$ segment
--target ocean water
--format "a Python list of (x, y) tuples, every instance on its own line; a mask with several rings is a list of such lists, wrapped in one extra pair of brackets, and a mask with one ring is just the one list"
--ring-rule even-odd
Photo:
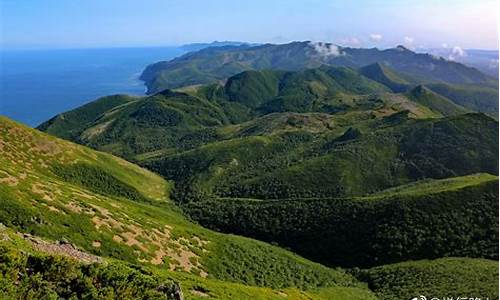
[(4, 50), (0, 52), (0, 114), (33, 127), (59, 113), (75, 108), (102, 96), (122, 93), (127, 94), (142, 95), (145, 91), (144, 85), (138, 78), (143, 70), (148, 64), (163, 60), (168, 60), (186, 52), (180, 48), (172, 47), (156, 47), (152, 48), (124, 48), (90, 49), (40, 50)]

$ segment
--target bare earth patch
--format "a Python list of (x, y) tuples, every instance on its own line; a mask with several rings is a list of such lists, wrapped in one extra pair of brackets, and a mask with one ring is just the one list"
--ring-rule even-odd
[(34, 248), (40, 251), (52, 254), (60, 255), (73, 258), (86, 263), (101, 263), (103, 262), (102, 258), (76, 249), (73, 245), (66, 243), (61, 242), (57, 243), (48, 242), (38, 237), (27, 234), (20, 234), (21, 237), (30, 242), (31, 242)]
[(4, 183), (8, 185), (9, 186), (17, 186), (19, 182), (19, 180), (15, 177), (10, 175), (6, 175), (9, 177), (0, 178), (0, 183)]
[(49, 156), (53, 156), (58, 154), (62, 152), (58, 144), (52, 141), (39, 139), (35, 142), (35, 146), (32, 149), (37, 152), (43, 155)]
[(288, 297), (288, 293), (287, 295), (286, 293), (281, 291), (277, 291), (277, 294), (282, 297)]
[(48, 208), (50, 211), (58, 213), (62, 213), (64, 214), (62, 211), (57, 208), (53, 206), (50, 206), (49, 204)]
[(104, 132), (109, 125), (114, 121), (114, 119), (109, 121), (108, 121), (89, 128), (86, 130), (81, 134), (81, 138), (88, 141), (94, 137), (98, 136), (99, 135)]
[(201, 297), (208, 297), (210, 296), (206, 293), (198, 290), (190, 290), (190, 292), (194, 295)]
[(65, 203), (65, 207), (69, 209), (71, 211), (76, 213), (80, 213), (82, 212), (82, 208), (75, 202), (72, 201), (70, 202), (66, 204)]
[(32, 189), (31, 187), (32, 192), (43, 197), (41, 198), (47, 201), (51, 201), (55, 198), (54, 197), (53, 193), (47, 190), (47, 186), (45, 186), (39, 183), (34, 183), (36, 184), (32, 184)]

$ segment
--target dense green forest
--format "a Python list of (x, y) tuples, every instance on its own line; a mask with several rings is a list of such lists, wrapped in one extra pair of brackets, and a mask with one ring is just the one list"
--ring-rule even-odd
[(435, 187), (448, 184), (447, 180), (438, 180), (433, 187), (423, 186), (410, 192), (403, 191), (357, 198), (333, 199), (303, 199), (264, 201), (245, 199), (218, 199), (192, 202), (184, 206), (185, 211), (204, 226), (225, 232), (230, 232), (276, 243), (313, 260), (332, 266), (365, 267), (408, 260), (429, 259), (447, 256), (481, 257), (493, 259), (498, 259), (498, 232), (496, 223), (498, 207), (498, 182), (496, 176), (486, 175), (477, 175), (456, 178), (457, 183), (450, 184), (444, 190), (434, 191)]
[(453, 297), (450, 295), (476, 295), (472, 297), (487, 299), (498, 299), (498, 283), (489, 280), (492, 278), (498, 278), (498, 262), (488, 260), (461, 258), (445, 258), (431, 261), (406, 262), (364, 270), (358, 273), (358, 277), (363, 279), (377, 295), (380, 299), (393, 300), (405, 299), (410, 295), (422, 295), (428, 297)]
[(143, 162), (148, 168), (176, 182), (176, 190), (182, 194), (175, 199), (186, 202), (192, 197), (197, 198), (212, 195), (224, 197), (271, 199), (351, 196), (368, 194), (390, 187), (425, 178), (444, 178), (481, 172), (498, 173), (497, 146), (498, 123), (484, 115), (469, 114), (456, 117), (416, 121), (412, 120), (395, 121), (397, 125), (392, 125), (393, 118), (383, 119), (378, 128), (369, 133), (365, 130), (348, 129), (340, 136), (294, 131), (266, 136), (253, 136), (213, 143), (196, 149)]

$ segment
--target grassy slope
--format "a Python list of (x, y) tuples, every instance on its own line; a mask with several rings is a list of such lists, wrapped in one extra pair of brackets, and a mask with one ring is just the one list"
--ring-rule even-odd
[(360, 73), (367, 77), (384, 85), (388, 87), (395, 92), (403, 92), (407, 90), (412, 84), (406, 80), (389, 68), (380, 63), (376, 63), (364, 67), (360, 69)]
[[(466, 84), (463, 85), (440, 83), (425, 83), (426, 87), (444, 98), (438, 97), (436, 94), (431, 101), (422, 100), (435, 106), (436, 109), (452, 112), (458, 110), (449, 102), (451, 101), (458, 106), (459, 111), (465, 108), (473, 111), (484, 112), (498, 120), (498, 83), (491, 86), (486, 86)], [(412, 88), (420, 84), (425, 82), (425, 80), (417, 80), (411, 77), (406, 78), (388, 67), (380, 63), (377, 63), (363, 67), (359, 70), (361, 74), (371, 79), (390, 87), (395, 92), (407, 92)], [(413, 92), (409, 92), (410, 97)]]
[[(138, 101), (131, 102), (104, 112), (100, 110), (92, 110), (93, 106), (85, 106), (61, 115), (46, 123), (42, 124), (39, 128), (53, 135), (58, 136), (102, 150), (130, 158), (133, 154), (153, 151), (158, 149), (174, 147), (183, 148), (192, 146), (191, 143), (199, 143), (199, 141), (210, 141), (216, 138), (214, 131), (209, 128), (229, 123), (227, 118), (220, 107), (202, 99), (193, 97), (183, 93), (166, 92), (147, 98), (142, 98)], [(85, 123), (69, 122), (65, 121), (75, 115), (85, 114), (91, 111), (93, 115), (90, 122)], [(72, 137), (68, 137), (66, 132), (71, 132), (77, 134)]]
[(116, 95), (112, 96), (108, 96), (100, 98), (78, 108), (56, 116), (40, 125), (40, 130), (44, 131), (49, 129), (57, 135), (66, 139), (77, 139), (82, 133), (82, 132), (93, 124), (96, 118), (105, 113), (109, 114), (116, 108), (138, 99), (138, 98), (125, 95)]
[[(167, 197), (168, 184), (155, 175), (117, 158), (50, 137), (2, 118), (0, 132), (2, 152), (8, 155), (2, 157), (1, 195), (3, 203), (0, 219), (8, 228), (1, 227), (0, 279), (2, 292), (8, 292), (12, 298), (38, 298), (42, 295), (75, 295), (79, 290), (104, 295), (112, 293), (122, 299), (136, 299), (141, 296), (150, 299), (166, 297), (158, 288), (171, 286), (173, 282), (179, 282), (187, 299), (205, 299), (206, 295), (218, 299), (282, 299), (286, 293), (288, 299), (376, 299), (372, 293), (346, 274), (319, 266), (280, 249), (257, 241), (214, 233), (187, 222), (170, 206)], [(411, 297), (415, 291), (441, 292), (451, 284), (464, 293), (475, 292), (494, 296), (496, 263), (485, 260), (463, 259), (443, 259), (435, 261), (410, 262), (354, 272), (357, 277), (367, 281), (381, 298), (395, 299)], [(136, 255), (142, 250), (138, 245), (130, 247), (106, 238), (108, 234), (120, 235), (126, 240), (132, 230), (153, 233), (163, 229), (166, 224), (171, 236), (167, 241), (160, 239), (160, 244), (181, 241), (175, 248), (182, 253), (192, 252), (199, 254), (200, 268), (208, 272), (208, 279), (186, 271), (181, 264), (176, 266), (177, 272), (170, 272), (165, 264), (155, 266), (145, 261), (138, 261)], [(80, 163), (97, 164), (112, 173), (113, 169), (123, 175), (122, 180), (152, 201), (151, 203), (138, 203), (116, 196), (93, 192), (82, 186), (64, 183), (51, 170), (52, 164), (72, 164), (76, 158)], [(69, 259), (47, 254), (33, 248), (31, 244), (17, 235), (14, 231), (27, 231), (46, 238), (59, 239), (63, 237), (84, 250), (107, 257), (104, 265), (88, 265)], [(488, 175), (478, 175), (445, 181), (450, 190), (459, 190), (496, 179)], [(441, 183), (425, 183), (409, 186), (409, 190), (430, 190), (439, 194), (443, 193)], [(103, 226), (99, 232), (90, 217), (105, 218), (112, 227)], [(306, 291), (286, 287), (287, 281), (310, 287)], [(146, 235), (139, 235), (136, 240), (150, 246)], [(247, 286), (240, 283), (273, 286), (280, 289)], [(314, 288), (318, 284), (330, 285), (335, 281), (341, 284), (329, 287)], [(403, 193), (393, 190), (385, 192), (394, 197)], [(202, 248), (208, 249), (211, 259), (204, 257)], [(175, 255), (171, 252), (168, 261), (174, 266)], [(162, 188), (152, 190), (146, 189), (152, 183)], [(144, 259), (152, 258), (144, 251), (140, 256)], [(287, 280), (276, 275), (286, 273)], [(430, 276), (428, 270), (439, 271)], [(15, 281), (20, 283), (15, 288), (11, 285)], [(300, 274), (301, 282), (293, 279)], [(76, 213), (78, 206), (85, 211)], [(130, 181), (127, 177), (135, 178), (136, 182)], [(294, 269), (294, 265), (300, 265), (301, 269)], [(91, 244), (100, 241), (99, 247)], [(460, 275), (456, 279), (449, 274)], [(199, 240), (210, 242), (204, 245)]]
[(455, 177), (438, 180), (432, 179), (425, 179), (416, 182), (387, 189), (370, 195), (371, 197), (388, 196), (418, 195), (432, 193), (437, 193), (446, 191), (459, 190), (467, 187), (477, 185), (489, 181), (497, 179), (496, 176), (489, 174), (473, 174), (460, 177)]
[(436, 84), (430, 84), (426, 86), (433, 91), (440, 94), (456, 103), (458, 105), (477, 111), (489, 114), (498, 120), (498, 100), (499, 96), (498, 87), (498, 83), (496, 88), (492, 87), (484, 87), (469, 85), (458, 85)]
[(315, 288), (305, 291), (293, 287), (289, 288), (274, 289), (262, 287), (256, 287), (212, 279), (201, 278), (197, 276), (179, 272), (173, 272), (131, 264), (115, 259), (106, 259), (101, 263), (88, 263), (79, 261), (74, 258), (40, 251), (33, 244), (22, 238), (11, 229), (0, 225), (0, 292), (4, 299), (55, 299), (75, 297), (77, 299), (85, 298), (98, 299), (175, 299), (172, 295), (176, 284), (180, 286), (186, 299), (229, 299), (234, 300), (266, 299), (271, 300), (284, 298), (301, 300), (354, 299), (352, 300), (376, 299), (373, 293), (365, 288), (341, 287)]
[[(247, 286), (215, 280), (209, 280), (186, 274), (170, 272), (129, 265), (117, 260), (109, 259), (103, 264), (88, 264), (79, 262), (73, 259), (41, 252), (7, 228), (0, 226), (0, 291), (5, 299), (47, 299), (65, 297), (117, 298), (126, 300), (139, 299), (173, 299), (171, 293), (176, 282), (180, 284), (186, 299), (223, 299), (246, 300), (257, 299), (272, 300), (276, 299), (339, 300), (347, 299), (360, 300), (377, 299), (375, 295), (366, 289), (337, 287), (314, 289), (303, 291), (293, 288), (288, 288), (276, 290)], [(370, 287), (376, 292), (379, 299), (408, 299), (416, 295), (456, 294), (498, 298), (498, 282), (491, 279), (498, 278), (498, 267), (496, 262), (487, 260), (464, 258), (446, 258), (431, 261), (427, 260), (406, 262), (363, 270), (353, 270), (353, 274), (358, 278), (369, 283)]]
[[(0, 158), (2, 166), (0, 192), (2, 203), (0, 222), (15, 230), (55, 240), (64, 238), (85, 251), (105, 257), (113, 258), (159, 270), (173, 270), (205, 277), (208, 286), (213, 278), (253, 285), (277, 288), (291, 286), (306, 288), (318, 286), (359, 286), (354, 279), (340, 270), (329, 269), (301, 258), (291, 253), (264, 243), (234, 236), (218, 234), (195, 225), (182, 217), (168, 199), (168, 183), (156, 175), (118, 158), (57, 139), (2, 118), (0, 122), (0, 146), (4, 155)], [(68, 168), (72, 166), (93, 166), (103, 171), (102, 176), (121, 182), (145, 197), (149, 202), (136, 202), (114, 194), (104, 187), (93, 185), (93, 181), (66, 183), (53, 167), (62, 165)], [(84, 177), (87, 169), (83, 167), (78, 174)]]
[(409, 99), (430, 108), (432, 110), (445, 116), (451, 116), (464, 114), (470, 111), (463, 107), (456, 104), (450, 100), (440, 95), (435, 93), (427, 88), (421, 85), (419, 85), (407, 93)]

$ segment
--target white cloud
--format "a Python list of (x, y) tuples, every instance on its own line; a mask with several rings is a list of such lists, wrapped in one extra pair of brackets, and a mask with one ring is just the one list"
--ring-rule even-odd
[(461, 57), (463, 57), (467, 56), (467, 54), (461, 47), (457, 46), (454, 46), (452, 50), (448, 57), (448, 59), (453, 61)]
[(446, 43), (442, 43), (441, 46), (443, 48), (448, 48), (448, 44)]
[(490, 69), (494, 69), (499, 67), (499, 59), (491, 59), (490, 62), (489, 67)]
[(380, 42), (383, 38), (384, 37), (380, 34), (376, 33), (372, 33), (371, 35), (370, 33), (370, 40), (374, 42)]
[(414, 41), (414, 38), (412, 37), (406, 36), (405, 35), (404, 40), (405, 45), (412, 45)]
[(348, 38), (343, 38), (339, 40), (339, 42), (341, 45), (355, 47), (359, 47), (361, 43), (358, 38), (354, 37), (346, 37)]
[(405, 36), (403, 42), (403, 46), (408, 49), (413, 50), (415, 50), (414, 41), (415, 41), (413, 37)]
[(439, 60), (442, 58), (438, 55), (430, 53), (429, 55), (435, 60)]
[(309, 45), (315, 50), (317, 55), (324, 56), (338, 56), (342, 55), (342, 54), (338, 46), (329, 43), (315, 42), (310, 42)]

